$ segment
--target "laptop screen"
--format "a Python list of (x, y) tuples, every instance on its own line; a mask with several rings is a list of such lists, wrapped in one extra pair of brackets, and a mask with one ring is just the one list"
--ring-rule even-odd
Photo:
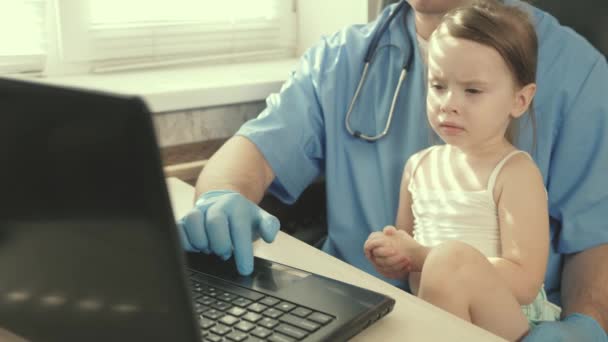
[(176, 236), (150, 116), (140, 100), (0, 79), (0, 106), (3, 120), (0, 128), (0, 264), (0, 327), (26, 339), (50, 341), (85, 340), (194, 340), (196, 336), (190, 302), (182, 270), (183, 259)]

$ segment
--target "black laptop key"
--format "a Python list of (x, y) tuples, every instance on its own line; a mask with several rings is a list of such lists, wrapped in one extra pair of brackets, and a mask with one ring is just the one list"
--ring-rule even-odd
[(248, 311), (242, 308), (238, 307), (235, 306), (226, 311), (226, 313), (236, 317), (240, 317), (246, 313)]
[(226, 315), (220, 319), (219, 322), (224, 324), (228, 326), (231, 326), (237, 323), (239, 320), (238, 318), (230, 315)]
[(246, 307), (252, 303), (252, 301), (251, 300), (240, 297), (232, 301), (232, 304), (243, 308)]
[(239, 331), (233, 331), (227, 335), (226, 336), (229, 340), (237, 342), (240, 342), (244, 340), (248, 337), (248, 335)]
[(244, 320), (241, 320), (239, 323), (234, 326), (234, 328), (244, 332), (248, 332), (255, 328), (256, 326), (253, 324)]
[(261, 315), (254, 312), (249, 312), (242, 316), (242, 319), (255, 323), (263, 317)]
[(223, 336), (233, 330), (229, 327), (221, 324), (217, 324), (211, 328), (210, 331), (211, 332), (217, 335)]
[(272, 333), (272, 331), (268, 329), (261, 327), (256, 327), (255, 329), (250, 332), (250, 334), (256, 337), (263, 338), (265, 338), (271, 335)]
[(257, 322), (258, 325), (266, 328), (271, 329), (275, 327), (279, 322), (279, 321), (266, 317)]
[(213, 297), (217, 297), (219, 294), (218, 290), (212, 287), (211, 287), (206, 286), (202, 288), (202, 293), (208, 296)]
[(267, 306), (257, 303), (253, 303), (246, 308), (249, 310), (258, 313), (260, 313), (267, 309)]
[(216, 324), (215, 321), (214, 321), (203, 316), (199, 318), (199, 324), (201, 328), (207, 330), (209, 329)]
[(310, 321), (290, 314), (288, 314), (279, 318), (280, 321), (294, 326), (300, 328), (309, 332), (312, 332), (320, 328), (320, 325), (316, 323)]
[(205, 341), (216, 342), (220, 342), (222, 341), (222, 337), (214, 334), (209, 333), (205, 338)]
[(194, 302), (194, 310), (196, 314), (200, 314), (204, 312), (209, 309), (209, 307), (200, 303), (196, 302), (195, 304)]
[(285, 312), (288, 312), (292, 310), (297, 306), (293, 304), (288, 302), (281, 302), (281, 303), (275, 306), (275, 308)]
[(210, 309), (203, 313), (203, 316), (213, 320), (216, 320), (225, 315), (224, 314), (224, 313), (215, 309)]
[(281, 324), (276, 327), (275, 326), (275, 331), (289, 336), (299, 340), (303, 338), (308, 335), (308, 332), (304, 330), (294, 327), (288, 324)]
[(301, 307), (298, 307), (290, 313), (299, 317), (304, 318), (311, 314), (312, 312), (312, 310), (305, 308)]
[[(217, 287), (221, 287), (223, 292), (228, 292), (243, 297), (252, 301), (258, 301), (264, 297), (264, 295), (251, 290), (232, 285), (228, 283), (223, 281), (205, 277), (201, 275), (195, 275), (194, 277), (198, 280), (205, 284), (209, 284), (209, 286)], [(217, 285), (210, 285), (213, 283), (217, 283)]]
[(207, 306), (211, 305), (216, 302), (216, 299), (212, 297), (206, 295), (197, 299), (196, 302)]
[(284, 314), (283, 313), (283, 312), (279, 310), (273, 308), (269, 308), (263, 312), (263, 315), (271, 318), (275, 319)]
[(226, 292), (222, 292), (218, 297), (218, 299), (225, 301), (230, 302), (235, 299), (237, 298), (237, 296), (233, 294)]
[(245, 340), (242, 342), (264, 342), (266, 341), (253, 336), (250, 336)]
[(280, 302), (280, 300), (272, 297), (266, 297), (259, 301), (259, 303), (269, 306), (273, 306)]
[(220, 301), (219, 300), (214, 303), (210, 306), (218, 310), (223, 311), (230, 309), (232, 306), (231, 304), (226, 302)]
[(306, 318), (313, 321), (324, 325), (331, 321), (332, 319), (332, 317), (318, 312), (315, 312)]
[(278, 333), (274, 333), (273, 335), (268, 338), (268, 341), (273, 342), (290, 342), (297, 341), (294, 339)]

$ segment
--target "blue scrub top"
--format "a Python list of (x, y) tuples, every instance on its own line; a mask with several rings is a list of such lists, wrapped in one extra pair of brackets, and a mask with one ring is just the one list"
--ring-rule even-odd
[[(389, 134), (375, 143), (367, 143), (348, 134), (344, 123), (347, 110), (361, 76), (364, 56), (374, 31), (388, 16), (393, 6), (381, 13), (376, 21), (366, 25), (355, 25), (324, 38), (304, 54), (298, 66), (278, 93), (267, 97), (267, 108), (256, 118), (244, 124), (236, 134), (247, 137), (257, 146), (272, 168), (276, 176), (269, 191), (286, 203), (293, 203), (307, 186), (319, 176), (324, 175), (326, 181), (328, 224), (328, 238), (322, 250), (365, 271), (400, 287), (405, 284), (380, 276), (363, 254), (363, 245), (369, 234), (395, 222), (403, 167), (409, 156), (433, 143), (426, 116), (426, 99), (425, 66), (417, 45), (410, 46), (406, 33), (416, 43), (413, 11), (408, 11), (405, 18), (399, 14), (382, 37), (378, 53), (351, 117), (351, 128), (373, 136), (384, 128), (393, 94), (406, 55), (413, 53), (412, 67), (400, 92)], [(549, 196), (549, 210), (551, 218), (551, 243), (549, 264), (545, 284), (550, 300), (559, 304), (560, 277), (563, 254), (578, 252), (608, 241), (608, 93), (608, 68), (605, 57), (571, 29), (562, 27), (551, 15), (514, 0), (508, 1), (528, 7), (533, 12), (539, 39), (538, 90), (535, 100), (537, 123), (537, 146), (533, 152), (532, 125), (524, 118), (520, 125), (520, 137), (516, 145), (532, 154), (542, 173)]]

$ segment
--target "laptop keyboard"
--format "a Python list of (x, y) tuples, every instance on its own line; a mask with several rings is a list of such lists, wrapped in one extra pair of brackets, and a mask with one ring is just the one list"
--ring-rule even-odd
[(298, 304), (286, 301), (250, 290), (228, 284), (223, 285), (211, 284), (204, 277), (200, 277), (191, 271), (190, 280), (194, 303), (194, 309), (198, 319), (201, 331), (202, 341), (249, 342), (265, 341), (280, 342), (299, 341), (331, 322), (335, 317)]

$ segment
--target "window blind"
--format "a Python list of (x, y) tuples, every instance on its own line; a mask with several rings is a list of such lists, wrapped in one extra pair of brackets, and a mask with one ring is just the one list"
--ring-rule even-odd
[(77, 21), (64, 39), (67, 57), (77, 61), (90, 61), (93, 70), (98, 72), (166, 65), (200, 62), (220, 63), (291, 57), (295, 55), (295, 24), (292, 1), (282, 0), (170, 0), (161, 1), (136, 0), (80, 0), (79, 4), (64, 6), (64, 13), (86, 13)]
[(27, 72), (40, 72), (43, 68), (46, 56), (46, 33), (45, 26), (46, 0), (0, 0), (0, 74)]

